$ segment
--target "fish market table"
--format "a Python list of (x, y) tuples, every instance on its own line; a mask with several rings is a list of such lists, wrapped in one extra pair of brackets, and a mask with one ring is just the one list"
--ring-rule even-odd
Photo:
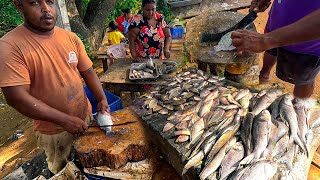
[[(142, 92), (145, 90), (145, 86), (152, 86), (158, 84), (160, 84), (162, 80), (161, 76), (155, 81), (131, 81), (129, 78), (129, 70), (132, 63), (132, 59), (124, 58), (118, 58), (114, 63), (105, 73), (99, 80), (103, 83), (103, 87), (108, 90), (119, 96), (122, 91), (138, 92)], [(166, 61), (168, 60), (163, 60), (155, 59), (153, 61), (156, 65)], [(174, 73), (167, 75), (165, 76), (173, 76)]]
[[(147, 94), (134, 102), (132, 107), (141, 117), (152, 138), (151, 140), (157, 145), (166, 159), (184, 179), (209, 179), (217, 177), (239, 177), (250, 180), (255, 179), (259, 180), (266, 179), (278, 179), (286, 177), (285, 179), (307, 179), (309, 168), (315, 152), (320, 143), (320, 109), (309, 102), (303, 106), (296, 101), (291, 100), (291, 96), (279, 90), (272, 90), (253, 95), (245, 89), (233, 87), (226, 81), (215, 82), (209, 76), (208, 80), (212, 85), (207, 86), (200, 92), (196, 92), (195, 86), (186, 88), (191, 77), (195, 83), (207, 75), (200, 75), (199, 70), (178, 73), (175, 79), (182, 79), (182, 86), (164, 85), (156, 87), (152, 93)], [(291, 136), (305, 137), (303, 146), (288, 140)], [(295, 116), (283, 116), (292, 114), (300, 114), (296, 118), (306, 117), (306, 121), (299, 121), (299, 125), (294, 122)], [(304, 116), (300, 112), (304, 107), (308, 107), (311, 116)], [(294, 135), (297, 128), (305, 131), (306, 135)], [(181, 89), (180, 94), (174, 93), (173, 89)], [(252, 113), (244, 113), (246, 108)], [(167, 83), (173, 84), (174, 78)], [(208, 89), (213, 87), (212, 92)], [(245, 127), (252, 127), (251, 130)], [(257, 105), (250, 105), (252, 103)]]

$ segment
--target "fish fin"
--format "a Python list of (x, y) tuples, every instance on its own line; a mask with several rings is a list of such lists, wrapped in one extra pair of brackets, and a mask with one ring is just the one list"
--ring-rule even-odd
[(182, 175), (184, 175), (188, 170), (188, 169), (183, 168)]
[(252, 153), (250, 154), (239, 163), (239, 165), (244, 165), (252, 163), (251, 162), (251, 160), (252, 162), (255, 157), (256, 156)]
[(301, 148), (302, 152), (306, 154), (308, 157), (308, 154), (306, 146), (301, 140), (298, 136), (293, 136), (295, 137), (292, 137), (294, 142)]

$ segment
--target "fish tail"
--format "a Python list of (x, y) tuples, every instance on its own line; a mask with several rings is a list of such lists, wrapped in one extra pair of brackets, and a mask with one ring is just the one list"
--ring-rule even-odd
[(183, 168), (182, 175), (184, 175), (188, 170), (188, 169)]
[(240, 162), (239, 165), (244, 165), (252, 163), (251, 162), (254, 158), (255, 157), (253, 153), (252, 153), (249, 155)]
[(308, 156), (308, 154), (306, 146), (301, 140), (298, 136), (294, 136), (293, 138), (292, 136), (293, 141), (299, 146), (304, 153)]

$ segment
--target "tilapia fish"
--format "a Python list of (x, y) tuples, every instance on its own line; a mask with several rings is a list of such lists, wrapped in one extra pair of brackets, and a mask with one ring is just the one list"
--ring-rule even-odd
[(298, 135), (300, 134), (299, 129), (298, 122), (298, 118), (293, 106), (292, 102), (293, 98), (292, 95), (287, 94), (287, 95), (284, 96), (280, 103), (280, 116), (283, 120), (288, 122), (289, 123), (290, 135), (290, 140), (291, 142), (295, 142), (302, 150), (302, 151), (308, 155), (307, 153), (306, 146), (301, 140)]

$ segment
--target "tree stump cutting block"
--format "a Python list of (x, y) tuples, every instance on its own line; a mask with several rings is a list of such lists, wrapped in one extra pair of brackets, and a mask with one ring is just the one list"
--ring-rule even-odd
[(98, 127), (91, 127), (80, 137), (74, 142), (75, 149), (77, 153), (77, 156), (83, 166), (87, 168), (102, 166), (107, 166), (112, 169), (116, 169), (121, 167), (130, 162), (135, 162), (140, 161), (146, 159), (149, 153), (150, 149), (150, 140), (141, 123), (140, 117), (131, 109), (128, 108), (123, 110), (115, 112), (111, 115), (114, 117), (114, 124), (121, 124), (130, 121), (136, 121), (135, 123), (127, 124), (122, 126), (118, 126), (112, 127), (112, 133), (106, 134), (104, 130), (103, 130)]

